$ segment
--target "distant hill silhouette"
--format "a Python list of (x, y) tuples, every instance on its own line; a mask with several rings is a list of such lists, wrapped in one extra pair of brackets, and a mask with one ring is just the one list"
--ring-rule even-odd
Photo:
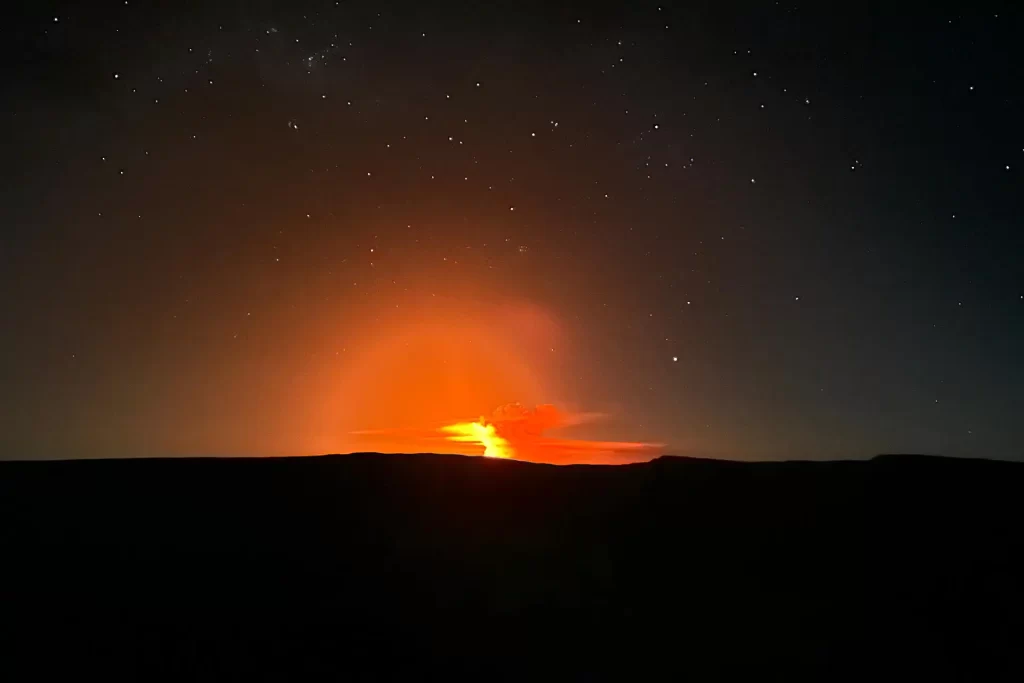
[(59, 669), (147, 680), (435, 677), (566, 679), (743, 678), (1024, 680), (1024, 509), (1024, 464), (917, 456), (881, 456), (869, 461), (744, 463), (667, 457), (624, 467), (552, 466), (460, 456), (356, 454), (305, 458), (112, 460), (0, 463), (0, 622), (6, 630), (0, 672), (9, 681), (27, 666), (36, 680)]

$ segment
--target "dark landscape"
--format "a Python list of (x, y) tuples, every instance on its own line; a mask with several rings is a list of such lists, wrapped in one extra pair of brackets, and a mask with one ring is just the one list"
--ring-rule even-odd
[(0, 69), (0, 683), (190, 680), (766, 681), (1024, 681), (1024, 69), (1024, 2), (875, 3), (315, 0), (17, 1), (3, 5)]
[(150, 680), (422, 677), (633, 679), (669, 676), (699, 680), (747, 678), (1022, 680), (1020, 648), (1024, 610), (1021, 515), (1024, 466), (1017, 463), (889, 454), (866, 461), (746, 463), (666, 457), (638, 465), (561, 467), (463, 456), (357, 454), (306, 458), (99, 460), (0, 463), (1, 621), (8, 632), (5, 680), (41, 679), (56, 671)]

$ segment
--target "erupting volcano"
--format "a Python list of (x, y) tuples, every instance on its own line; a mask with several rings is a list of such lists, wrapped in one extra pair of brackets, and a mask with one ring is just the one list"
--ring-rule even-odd
[(556, 464), (630, 463), (650, 460), (657, 455), (661, 444), (637, 442), (599, 441), (560, 438), (545, 436), (547, 431), (593, 419), (593, 415), (566, 416), (551, 404), (540, 405), (531, 411), (519, 404), (508, 404), (497, 409), (490, 421), (482, 416), (478, 421), (457, 423), (441, 427), (439, 431), (451, 442), (476, 444), (484, 447), (483, 456), (515, 459)]

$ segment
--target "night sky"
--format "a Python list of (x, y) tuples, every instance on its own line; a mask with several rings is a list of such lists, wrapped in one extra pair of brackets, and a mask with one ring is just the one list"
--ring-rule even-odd
[(506, 404), (557, 405), (563, 443), (636, 442), (651, 452), (735, 458), (861, 458), (888, 451), (1024, 459), (1024, 68), (1020, 3), (776, 3), (599, 3), (130, 2), (23, 3), (3, 20), (3, 162), (0, 186), (0, 383), (0, 458), (196, 455), (293, 455), (360, 450), (481, 452), (437, 435), (441, 425), (485, 417)]

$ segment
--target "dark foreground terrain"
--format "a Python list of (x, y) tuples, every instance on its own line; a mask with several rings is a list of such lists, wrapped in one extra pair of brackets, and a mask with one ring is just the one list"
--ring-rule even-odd
[(459, 456), (366, 454), (292, 459), (207, 459), (0, 463), (0, 623), (4, 630), (0, 675), (5, 680), (40, 679), (59, 669), (82, 681), (89, 672), (147, 680), (437, 677), (613, 679), (684, 677), (694, 680), (747, 678), (1024, 680), (1023, 464), (888, 455), (862, 462), (749, 464), (671, 458), (625, 467), (556, 467)]

